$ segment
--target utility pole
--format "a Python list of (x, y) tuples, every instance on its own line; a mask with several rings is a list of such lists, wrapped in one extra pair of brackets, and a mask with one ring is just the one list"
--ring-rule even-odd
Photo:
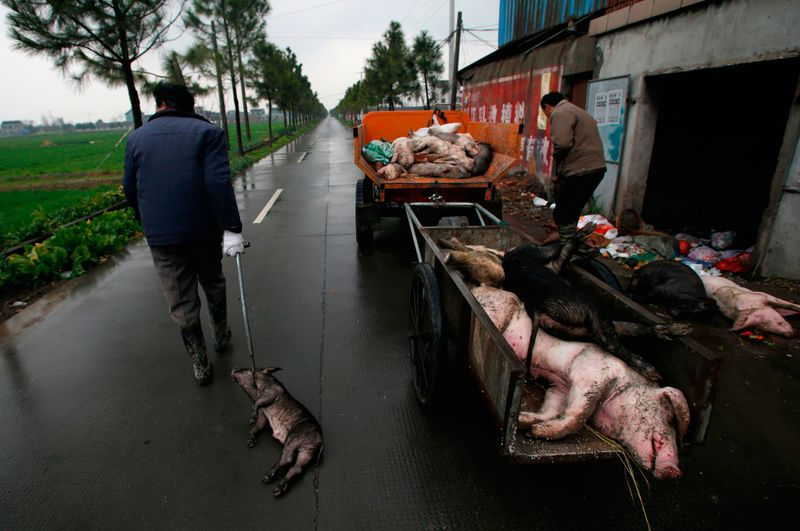
[(456, 31), (455, 36), (455, 48), (451, 73), (450, 84), (450, 92), (451, 110), (456, 110), (456, 100), (458, 80), (457, 81), (458, 64), (460, 41), (460, 37), (462, 29), (462, 14), (460, 10), (458, 14)]
[(449, 21), (448, 46), (449, 51), (448, 72), (453, 72), (453, 49), (454, 45), (453, 43), (454, 31), (455, 17), (454, 4), (455, 0), (450, 0)]

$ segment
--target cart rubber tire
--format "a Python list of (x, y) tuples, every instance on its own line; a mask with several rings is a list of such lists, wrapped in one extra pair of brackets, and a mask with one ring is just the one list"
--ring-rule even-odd
[(444, 338), (441, 299), (437, 280), (432, 267), (426, 263), (418, 263), (413, 272), (409, 308), (409, 352), (414, 371), (412, 380), (418, 401), (424, 406), (431, 406), (435, 401), (442, 379)]
[(373, 243), (373, 233), (371, 223), (368, 214), (368, 209), (372, 208), (371, 201), (372, 197), (372, 182), (365, 177), (358, 180), (356, 187), (355, 216), (356, 232), (356, 239), (359, 247), (368, 249), (372, 247)]

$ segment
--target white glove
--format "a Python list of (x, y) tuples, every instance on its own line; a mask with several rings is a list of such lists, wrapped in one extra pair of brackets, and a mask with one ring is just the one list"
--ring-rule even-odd
[(230, 256), (234, 256), (238, 254), (244, 254), (243, 238), (241, 233), (236, 233), (225, 230), (223, 233), (222, 250), (224, 255)]

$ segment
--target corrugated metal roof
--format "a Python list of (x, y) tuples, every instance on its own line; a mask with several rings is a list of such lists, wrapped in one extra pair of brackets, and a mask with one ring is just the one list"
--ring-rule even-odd
[(498, 44), (502, 46), (510, 42), (541, 31), (564, 23), (571, 19), (576, 19), (605, 8), (610, 4), (618, 4), (619, 0), (500, 0), (500, 11), (498, 37)]

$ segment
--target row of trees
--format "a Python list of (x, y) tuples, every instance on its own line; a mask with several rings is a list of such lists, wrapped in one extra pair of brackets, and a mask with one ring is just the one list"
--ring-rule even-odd
[[(11, 36), (18, 48), (51, 57), (64, 73), (80, 83), (91, 76), (112, 85), (126, 85), (136, 128), (142, 125), (142, 114), (137, 84), (146, 89), (159, 79), (188, 85), (199, 95), (217, 92), (223, 131), (228, 132), (225, 103), (228, 86), (232, 93), (235, 112), (237, 151), (243, 154), (242, 114), (246, 139), (252, 141), (247, 107), (265, 99), (268, 103), (270, 139), (272, 139), (272, 107), (274, 103), (283, 110), (286, 127), (290, 130), (326, 112), (291, 49), (281, 50), (266, 39), (266, 17), (270, 10), (269, 0), (185, 0), (176, 3), (172, 0), (45, 0), (34, 2), (27, 0), (0, 0), (10, 11), (8, 18)], [(172, 52), (165, 54), (160, 74), (137, 71), (133, 65), (145, 54), (166, 44), (167, 31), (174, 23), (183, 23), (199, 40), (184, 53)], [(209, 80), (214, 80), (216, 85), (202, 85)]]
[(426, 109), (431, 109), (431, 102), (437, 99), (437, 85), (444, 70), (444, 66), (441, 57), (440, 46), (424, 29), (415, 39), (410, 49), (406, 43), (400, 22), (392, 21), (382, 40), (373, 45), (372, 52), (365, 65), (363, 79), (350, 86), (333, 112), (342, 116), (354, 116), (367, 107), (385, 105), (392, 111), (403, 96), (422, 97)]

